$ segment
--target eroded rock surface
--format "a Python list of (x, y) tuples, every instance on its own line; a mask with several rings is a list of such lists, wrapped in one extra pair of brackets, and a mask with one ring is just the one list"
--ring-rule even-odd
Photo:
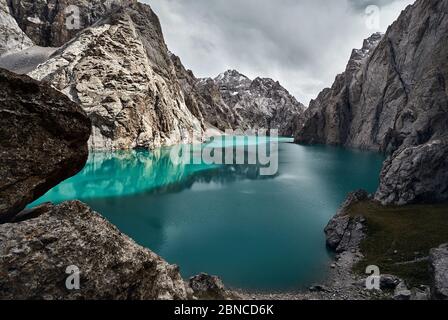
[(201, 88), (201, 92), (215, 92), (214, 86), (219, 90), (223, 101), (227, 106), (227, 108), (222, 108), (226, 115), (229, 109), (232, 115), (225, 117), (218, 115), (214, 115), (232, 123), (232, 128), (244, 130), (251, 129), (278, 129), (281, 136), (291, 136), (293, 133), (291, 128), (292, 118), (301, 118), (305, 109), (304, 105), (298, 102), (280, 83), (269, 78), (257, 78), (252, 80), (235, 70), (229, 70), (214, 79), (201, 79), (198, 84)]
[[(20, 27), (34, 42), (37, 45), (45, 47), (59, 47), (76, 36), (79, 31), (92, 25), (108, 14), (121, 6), (131, 4), (136, 2), (136, 0), (8, 0), (11, 13), (17, 21)], [(78, 14), (79, 19), (74, 15)]]
[(448, 300), (448, 244), (444, 244), (438, 248), (432, 249), (430, 253), (430, 265), (433, 277), (433, 294), (437, 299)]
[(19, 76), (5, 70), (0, 69), (0, 218), (0, 222), (5, 221), (20, 211), (29, 203), (41, 196), (53, 186), (75, 174), (84, 167), (88, 154), (86, 143), (89, 137), (91, 128), (90, 121), (82, 109), (59, 92), (26, 76)]
[(331, 249), (339, 253), (353, 249), (357, 250), (360, 243), (364, 236), (363, 229), (363, 223), (362, 212), (359, 213), (359, 216), (350, 216), (347, 211), (351, 206), (359, 202), (369, 199), (367, 192), (363, 190), (360, 190), (349, 194), (338, 213), (332, 218), (325, 229), (325, 231), (327, 242), (327, 246)]
[[(168, 264), (154, 253), (137, 245), (103, 218), (82, 203), (74, 201), (55, 206), (49, 206), (46, 212), (35, 218), (21, 222), (0, 225), (0, 299), (187, 299), (187, 291), (177, 267)], [(80, 271), (80, 290), (67, 290), (66, 281), (68, 276), (66, 268), (75, 265)]]
[(171, 55), (175, 68), (186, 98), (187, 105), (194, 115), (204, 123), (205, 127), (209, 125), (223, 131), (227, 129), (239, 130), (275, 129), (279, 130), (280, 135), (293, 136), (293, 131), (294, 118), (301, 124), (305, 107), (300, 103), (284, 88), (278, 82), (268, 78), (258, 78), (252, 80), (235, 70), (229, 70), (214, 78), (207, 78), (197, 79), (191, 70), (186, 70), (178, 56)]
[(228, 299), (237, 298), (237, 295), (227, 290), (224, 285), (220, 278), (203, 273), (193, 277), (189, 279), (189, 287), (192, 289), (194, 297), (201, 300), (224, 300)]
[(188, 109), (163, 37), (158, 18), (149, 6), (139, 3), (132, 3), (116, 10), (90, 28), (86, 29), (64, 46), (49, 60), (30, 73), (32, 77), (49, 83), (81, 105), (93, 122), (93, 134), (90, 141), (91, 149), (116, 149), (153, 148), (180, 143), (190, 143), (194, 141), (193, 134), (201, 138), (202, 129), (200, 121)]
[(402, 148), (386, 161), (381, 174), (381, 184), (375, 196), (376, 200), (380, 201), (384, 204), (394, 203), (399, 205), (404, 204), (425, 202), (429, 203), (446, 201), (448, 198), (448, 139), (439, 140), (437, 139), (421, 145)]

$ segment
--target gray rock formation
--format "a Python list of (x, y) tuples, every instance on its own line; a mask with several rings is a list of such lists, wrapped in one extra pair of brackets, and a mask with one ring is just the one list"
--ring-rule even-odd
[(222, 281), (217, 277), (202, 273), (189, 279), (189, 287), (192, 289), (194, 297), (201, 300), (223, 300), (239, 298), (236, 294), (231, 292), (226, 289)]
[[(81, 30), (90, 26), (114, 10), (124, 5), (135, 3), (137, 0), (8, 0), (11, 13), (18, 23), (20, 27), (34, 42), (37, 45), (45, 47), (58, 47), (64, 44), (71, 39)], [(79, 12), (72, 11), (71, 6), (76, 6)], [(79, 20), (75, 17), (76, 13), (79, 13)], [(78, 21), (80, 28), (77, 28)]]
[[(448, 48), (446, 36), (448, 29), (448, 0), (418, 0), (404, 11), (383, 37), (376, 35), (367, 40), (360, 51), (354, 51), (345, 72), (337, 77), (333, 87), (323, 91), (306, 112), (306, 122), (296, 134), (296, 141), (306, 143), (323, 143), (381, 151), (393, 156), (387, 163), (393, 162), (396, 156), (404, 157), (403, 150), (425, 144), (431, 145), (433, 141), (441, 139), (447, 131), (448, 117), (448, 98), (446, 82), (448, 75)], [(446, 191), (448, 187), (448, 180), (441, 186), (439, 182), (431, 184), (424, 180), (414, 196), (406, 189), (399, 191), (390, 186), (402, 178), (391, 177), (392, 168), (385, 167), (377, 199), (386, 204), (402, 204), (419, 201), (447, 200), (445, 191), (435, 197), (427, 196), (441, 188)], [(420, 178), (431, 173), (427, 170), (434, 170), (426, 166), (421, 168)], [(404, 180), (411, 181), (416, 176), (411, 175)], [(419, 150), (408, 149), (407, 153), (414, 153)], [(399, 158), (392, 167), (400, 165)], [(393, 155), (396, 150), (401, 150)]]
[(30, 73), (31, 77), (48, 82), (83, 107), (93, 123), (93, 133), (89, 143), (92, 149), (114, 149), (153, 148), (180, 143), (190, 143), (194, 141), (193, 134), (200, 137), (202, 130), (201, 124), (188, 108), (165, 43), (158, 19), (149, 6), (138, 3), (132, 3), (127, 6), (119, 8), (90, 28), (84, 30), (71, 41), (62, 47), (46, 62)]
[[(349, 140), (352, 123), (363, 124), (363, 121), (367, 122), (366, 115), (352, 100), (362, 98), (360, 90), (364, 81), (363, 74), (365, 71), (365, 65), (369, 62), (374, 50), (382, 39), (382, 35), (377, 33), (365, 40), (362, 49), (353, 51), (346, 68), (345, 72), (337, 76), (332, 87), (323, 90), (316, 99), (311, 101), (309, 107), (306, 111), (305, 116), (305, 122), (296, 135), (297, 142), (353, 146), (356, 147), (364, 147)], [(361, 102), (356, 100), (359, 105)]]
[[(168, 264), (155, 254), (137, 245), (103, 218), (82, 203), (74, 201), (55, 206), (48, 206), (47, 211), (32, 219), (20, 222), (0, 225), (0, 295), (0, 299), (112, 299), (187, 299), (186, 286), (179, 274), (178, 268)], [(66, 286), (67, 279), (71, 273), (66, 273), (69, 266), (76, 266), (79, 271), (79, 290), (68, 290)]]
[(380, 286), (381, 290), (395, 290), (397, 287), (402, 281), (401, 279), (393, 275), (389, 275), (387, 274), (385, 275), (381, 275), (380, 280)]
[(433, 277), (433, 294), (435, 298), (444, 300), (448, 300), (448, 244), (439, 246), (441, 247), (430, 250), (430, 265)]
[(10, 9), (7, 3), (7, 0), (0, 0), (0, 56), (8, 52), (9, 53), (17, 52), (24, 49), (34, 45), (33, 44), (32, 40), (21, 30), (16, 21), (10, 14)]
[(29, 203), (41, 196), (53, 186), (73, 175), (83, 168), (88, 155), (86, 144), (90, 134), (91, 124), (82, 109), (56, 90), (41, 84), (26, 76), (19, 76), (4, 70), (0, 70), (0, 222), (4, 221), (19, 212)]
[(293, 132), (292, 126), (294, 118), (301, 122), (305, 107), (300, 103), (284, 88), (277, 82), (268, 78), (257, 78), (253, 81), (235, 70), (229, 70), (213, 79), (209, 78), (197, 79), (191, 70), (186, 70), (179, 57), (172, 55), (177, 75), (182, 87), (188, 107), (194, 115), (204, 123), (205, 127), (210, 125), (222, 131), (229, 129), (239, 129), (244, 131), (250, 129), (278, 129), (281, 135), (292, 136)]
[(441, 140), (437, 139), (424, 144), (416, 146), (404, 147), (399, 150), (391, 157), (387, 159), (382, 170), (381, 177), (381, 184), (376, 194), (375, 198), (385, 204), (394, 203), (399, 205), (413, 203), (425, 203), (442, 202), (448, 200), (448, 139)]
[(399, 301), (406, 301), (411, 300), (412, 294), (411, 289), (410, 291), (404, 282), (402, 282), (398, 284), (394, 291), (394, 294), (393, 299)]
[(183, 65), (180, 58), (173, 54), (170, 55), (175, 67), (177, 78), (178, 78), (184, 93), (187, 106), (194, 115), (199, 119), (206, 129), (209, 125), (223, 130), (232, 128), (235, 121), (233, 118), (233, 113), (223, 100), (220, 92), (214, 81), (211, 79), (206, 79), (201, 81), (196, 78), (191, 70), (187, 70)]
[[(234, 128), (245, 130), (248, 129), (278, 129), (280, 135), (288, 136), (292, 136), (291, 123), (293, 118), (302, 116), (305, 107), (300, 103), (284, 88), (278, 82), (268, 78), (257, 78), (253, 81), (235, 70), (229, 70), (214, 79), (214, 83), (219, 89), (223, 100), (233, 113), (232, 119)], [(209, 79), (203, 79), (200, 85), (210, 85), (211, 83)]]
[(355, 204), (369, 199), (367, 192), (363, 190), (360, 190), (355, 192), (350, 193), (338, 212), (330, 221), (325, 229), (325, 231), (327, 242), (327, 246), (331, 249), (339, 253), (352, 249), (357, 249), (364, 236), (362, 212), (358, 215), (350, 216), (347, 211)]

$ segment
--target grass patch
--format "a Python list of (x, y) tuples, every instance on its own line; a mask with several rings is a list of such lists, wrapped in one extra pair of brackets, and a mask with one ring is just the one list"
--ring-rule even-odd
[(352, 206), (347, 212), (352, 216), (363, 216), (366, 220), (367, 236), (361, 244), (361, 250), (365, 258), (354, 267), (354, 271), (364, 275), (367, 265), (377, 265), (380, 269), (382, 274), (393, 274), (407, 281), (410, 286), (426, 285), (430, 283), (429, 265), (426, 259), (431, 249), (448, 242), (448, 204), (440, 205), (414, 205), (401, 207), (389, 206), (385, 207), (373, 202), (368, 201), (358, 203)]

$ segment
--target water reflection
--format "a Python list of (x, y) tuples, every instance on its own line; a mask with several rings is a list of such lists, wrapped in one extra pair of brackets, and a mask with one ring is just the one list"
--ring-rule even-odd
[[(190, 188), (196, 183), (218, 183), (222, 184), (247, 179), (253, 180), (272, 179), (278, 175), (263, 177), (260, 173), (261, 165), (214, 165), (206, 164), (202, 161), (196, 161), (192, 164), (172, 161), (170, 156), (171, 148), (165, 148), (152, 151), (145, 150), (123, 151), (110, 153), (104, 152), (97, 152), (91, 153), (84, 169), (78, 174), (50, 190), (47, 194), (31, 205), (36, 205), (48, 201), (58, 203), (68, 200), (78, 199), (84, 201), (101, 198), (120, 197), (141, 194), (156, 194), (181, 191)], [(196, 151), (191, 149), (191, 155), (193, 159), (201, 158)], [(223, 155), (229, 148), (224, 146), (222, 150)], [(203, 145), (201, 150), (205, 150), (207, 146)]]

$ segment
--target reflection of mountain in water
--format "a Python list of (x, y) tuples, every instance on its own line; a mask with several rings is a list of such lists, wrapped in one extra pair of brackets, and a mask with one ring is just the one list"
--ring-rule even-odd
[(260, 165), (211, 165), (203, 163), (199, 164), (176, 164), (171, 161), (170, 156), (171, 149), (166, 148), (153, 151), (126, 151), (110, 153), (92, 153), (83, 171), (52, 189), (42, 198), (33, 205), (47, 201), (58, 202), (74, 199), (86, 200), (90, 199), (133, 195), (143, 193), (159, 193), (178, 192), (190, 187), (197, 182), (206, 183), (227, 183), (247, 179), (253, 180), (271, 178), (260, 175)]

